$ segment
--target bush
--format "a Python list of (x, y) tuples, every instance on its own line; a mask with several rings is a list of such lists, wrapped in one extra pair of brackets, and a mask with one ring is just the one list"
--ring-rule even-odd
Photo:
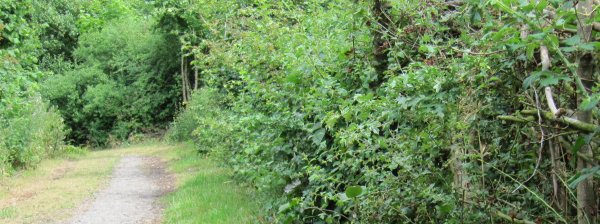
[[(187, 109), (181, 111), (176, 117), (174, 121), (171, 125), (166, 134), (167, 140), (174, 142), (179, 142), (192, 140), (192, 134), (194, 130), (198, 127), (198, 122), (196, 119), (195, 111), (190, 110), (192, 109)], [(194, 96), (191, 102), (194, 102)]]
[(177, 63), (177, 55), (169, 55), (174, 49), (163, 34), (153, 32), (150, 28), (151, 22), (131, 15), (131, 17), (112, 21), (100, 30), (83, 34), (80, 38), (80, 46), (73, 52), (78, 65), (62, 74), (54, 76), (46, 81), (43, 86), (45, 97), (58, 108), (65, 119), (67, 125), (72, 131), (67, 138), (75, 144), (89, 144), (95, 146), (105, 146), (117, 144), (121, 141), (126, 141), (132, 134), (152, 132), (160, 128), (165, 128), (172, 119), (178, 104), (178, 89), (174, 75)]
[(218, 99), (225, 99), (222, 94), (218, 93), (216, 89), (204, 88), (194, 92), (191, 100), (187, 103), (187, 107), (175, 119), (167, 133), (167, 138), (172, 141), (186, 141), (190, 140), (194, 141), (199, 151), (204, 153), (211, 152), (221, 153), (220, 150), (226, 149), (230, 148), (232, 137), (232, 125), (235, 124), (228, 121), (232, 118), (230, 111), (221, 104), (224, 103)]
[(25, 101), (23, 107), (16, 111), (4, 111), (4, 115), (11, 113), (15, 115), (5, 120), (0, 128), (0, 173), (8, 174), (12, 169), (19, 168), (31, 168), (38, 164), (43, 158), (56, 156), (61, 154), (64, 150), (65, 129), (62, 119), (59, 114), (52, 109), (37, 96), (29, 99)]
[[(175, 126), (177, 136), (188, 137), (191, 130), (199, 149), (219, 152), (236, 173), (261, 190), (276, 190), (275, 200), (268, 208), (278, 214), (273, 222), (294, 223), (440, 223), (514, 222), (583, 223), (582, 210), (595, 217), (597, 205), (593, 187), (598, 177), (589, 168), (597, 165), (597, 134), (551, 119), (538, 119), (536, 111), (551, 111), (543, 95), (546, 86), (560, 106), (587, 115), (594, 130), (598, 119), (598, 84), (595, 80), (599, 44), (585, 42), (598, 37), (599, 33), (578, 33), (574, 26), (592, 26), (579, 18), (570, 1), (464, 1), (457, 5), (443, 1), (342, 1), (286, 1), (280, 4), (267, 1), (165, 1), (158, 1), (161, 28), (180, 34), (182, 55), (192, 55), (206, 86), (225, 94), (217, 98), (205, 93), (196, 95)], [(543, 49), (549, 49), (551, 68), (544, 67)], [(577, 192), (590, 197), (575, 197), (570, 191), (578, 184)], [(556, 12), (557, 17), (548, 17), (548, 11)], [(588, 40), (580, 39), (582, 34), (588, 35)]]
[(89, 151), (90, 150), (84, 147), (81, 147), (69, 145), (68, 145), (66, 146), (65, 147), (63, 156), (66, 158), (73, 159), (74, 159), (87, 154)]
[[(51, 48), (57, 49), (66, 47), (68, 40), (58, 38), (51, 40), (56, 34), (54, 25), (61, 24), (68, 26), (68, 21), (54, 17), (62, 14), (56, 11), (70, 11), (72, 5), (67, 2), (44, 1), (2, 0), (0, 4), (0, 44), (0, 175), (6, 175), (15, 169), (35, 167), (43, 158), (60, 154), (63, 149), (63, 142), (66, 131), (63, 124), (63, 120), (55, 110), (50, 108), (47, 102), (42, 99), (39, 94), (39, 82), (49, 74), (38, 69), (39, 59), (48, 56), (56, 56)], [(58, 20), (46, 21), (49, 17), (55, 18)], [(67, 31), (71, 37), (77, 34)]]

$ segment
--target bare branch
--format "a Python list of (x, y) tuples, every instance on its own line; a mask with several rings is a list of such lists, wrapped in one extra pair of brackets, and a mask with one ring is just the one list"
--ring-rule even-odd
[(558, 117), (559, 111), (557, 108), (553, 98), (552, 89), (551, 87), (545, 87), (545, 94), (547, 103), (550, 110), (555, 118)]
[[(556, 118), (552, 112), (542, 111), (541, 110), (541, 115), (544, 119), (555, 122), (561, 123), (569, 126), (572, 128), (582, 131), (591, 133), (597, 130), (599, 130), (600, 127), (597, 125), (584, 122), (581, 121), (573, 118), (562, 116), (564, 117), (560, 117)], [(521, 113), (525, 115), (537, 115), (539, 111), (535, 110), (522, 110)]]
[[(542, 71), (548, 71), (551, 66), (551, 61), (549, 55), (548, 48), (545, 46), (541, 46), (540, 49), (540, 54), (542, 67)], [(558, 110), (556, 106), (555, 102), (553, 98), (552, 89), (551, 87), (545, 87), (545, 93), (546, 99), (548, 106), (555, 117), (558, 113)]]
[(525, 117), (516, 116), (512, 115), (501, 115), (496, 117), (499, 118), (497, 119), (508, 121), (524, 123), (533, 122), (535, 121), (535, 118), (531, 116)]
[(531, 221), (518, 219), (516, 218), (503, 213), (500, 211), (496, 211), (496, 215), (499, 217), (504, 219), (512, 223), (525, 224), (536, 224), (536, 223)]

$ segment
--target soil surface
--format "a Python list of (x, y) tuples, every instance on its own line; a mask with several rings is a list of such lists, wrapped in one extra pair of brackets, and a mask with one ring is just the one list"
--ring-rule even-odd
[(113, 172), (109, 185), (104, 189), (100, 191), (85, 205), (79, 209), (79, 213), (66, 223), (75, 224), (104, 224), (108, 223), (131, 224), (159, 223), (161, 219), (162, 207), (159, 201), (160, 197), (172, 189), (172, 179), (164, 169), (164, 165), (159, 159), (146, 157), (132, 156), (123, 157)]

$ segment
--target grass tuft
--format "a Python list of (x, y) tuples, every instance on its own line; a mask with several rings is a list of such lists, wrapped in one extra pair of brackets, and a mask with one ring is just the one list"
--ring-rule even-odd
[(0, 218), (11, 218), (15, 216), (16, 214), (16, 208), (12, 207), (8, 207), (6, 208), (0, 209)]

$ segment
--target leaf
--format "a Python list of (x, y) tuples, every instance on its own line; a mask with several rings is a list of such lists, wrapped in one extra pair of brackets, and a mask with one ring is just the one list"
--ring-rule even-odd
[(536, 51), (539, 47), (539, 45), (535, 43), (529, 43), (528, 45), (527, 43), (526, 51), (527, 59), (532, 60), (534, 59), (534, 55)]
[(537, 71), (532, 73), (531, 74), (531, 75), (524, 80), (523, 85), (524, 89), (527, 89), (534, 84), (534, 82), (538, 80), (540, 78), (541, 74), (541, 72)]
[(446, 203), (438, 207), (438, 211), (444, 215), (451, 213), (454, 209), (454, 205), (450, 203)]
[(575, 35), (571, 37), (564, 40), (563, 39), (563, 43), (569, 46), (573, 46), (578, 45), (581, 41), (580, 42), (580, 37), (577, 35)]
[(568, 53), (576, 51), (578, 49), (575, 47), (563, 47), (559, 48), (565, 53)]
[(558, 75), (552, 72), (548, 71), (535, 71), (537, 72), (532, 72), (530, 76), (524, 80), (523, 87), (526, 89), (533, 85), (536, 81), (539, 81), (540, 86), (544, 87), (546, 86), (550, 86), (558, 84), (561, 81), (569, 81), (570, 79), (568, 76)]
[(325, 129), (321, 128), (316, 131), (315, 131), (311, 137), (314, 143), (318, 145), (321, 143), (324, 137), (325, 133)]
[(597, 167), (583, 169), (575, 175), (568, 180), (569, 187), (574, 189), (575, 188), (576, 188), (578, 184), (587, 179), (594, 176), (599, 175), (600, 175), (600, 166), (595, 166)]
[(587, 43), (578, 45), (579, 48), (583, 50), (589, 51), (593, 51), (596, 48), (598, 48), (598, 42), (591, 42)]
[(585, 143), (585, 138), (581, 136), (576, 140), (576, 141), (572, 148), (572, 153), (575, 155), (577, 155), (578, 151), (580, 150), (583, 145), (585, 145), (586, 141)]
[(474, 7), (471, 11), (471, 18), (470, 18), (472, 23), (480, 23), (482, 19), (482, 17), (480, 13), (480, 10), (479, 10), (475, 8)]
[(535, 39), (540, 40), (544, 39), (544, 36), (545, 38), (547, 34), (543, 32), (539, 33), (538, 33), (530, 35), (529, 37)]
[(287, 218), (282, 222), (285, 224), (293, 224), (294, 222), (294, 218), (291, 216), (287, 216)]
[(540, 79), (540, 85), (543, 87), (556, 85), (560, 82), (558, 81), (569, 81), (570, 79), (569, 77), (565, 76), (558, 76), (553, 73), (549, 72), (544, 72), (543, 76), (542, 74), (542, 79)]
[(295, 181), (285, 186), (284, 191), (287, 194), (291, 193), (296, 188), (301, 184), (301, 181), (299, 180), (295, 180)]
[(540, 12), (544, 11), (542, 10), (545, 9), (547, 7), (548, 3), (548, 1), (546, 0), (540, 0), (536, 6), (536, 10)]
[(289, 75), (285, 78), (286, 82), (290, 83), (297, 84), (301, 82), (301, 75), (298, 73), (293, 73)]
[(553, 34), (549, 34), (547, 37), (547, 39), (549, 42), (549, 46), (559, 46), (559, 40), (557, 36)]
[(361, 195), (363, 190), (361, 186), (349, 186), (345, 191), (346, 196), (349, 198), (354, 198), (360, 195)]
[(287, 210), (291, 207), (290, 204), (291, 203), (286, 203), (282, 205), (281, 205), (278, 210), (279, 212), (280, 213), (281, 213)]
[(587, 111), (591, 110), (597, 106), (600, 101), (600, 94), (594, 94), (589, 97), (583, 100), (581, 104), (579, 105), (579, 109), (583, 111)]
[(436, 53), (436, 50), (435, 46), (424, 44), (426, 45), (422, 45), (419, 47), (419, 51), (425, 53), (429, 53), (431, 54)]
[(333, 129), (335, 125), (340, 117), (340, 115), (336, 114), (331, 116), (330, 116), (326, 119), (325, 123), (327, 128), (329, 129)]

